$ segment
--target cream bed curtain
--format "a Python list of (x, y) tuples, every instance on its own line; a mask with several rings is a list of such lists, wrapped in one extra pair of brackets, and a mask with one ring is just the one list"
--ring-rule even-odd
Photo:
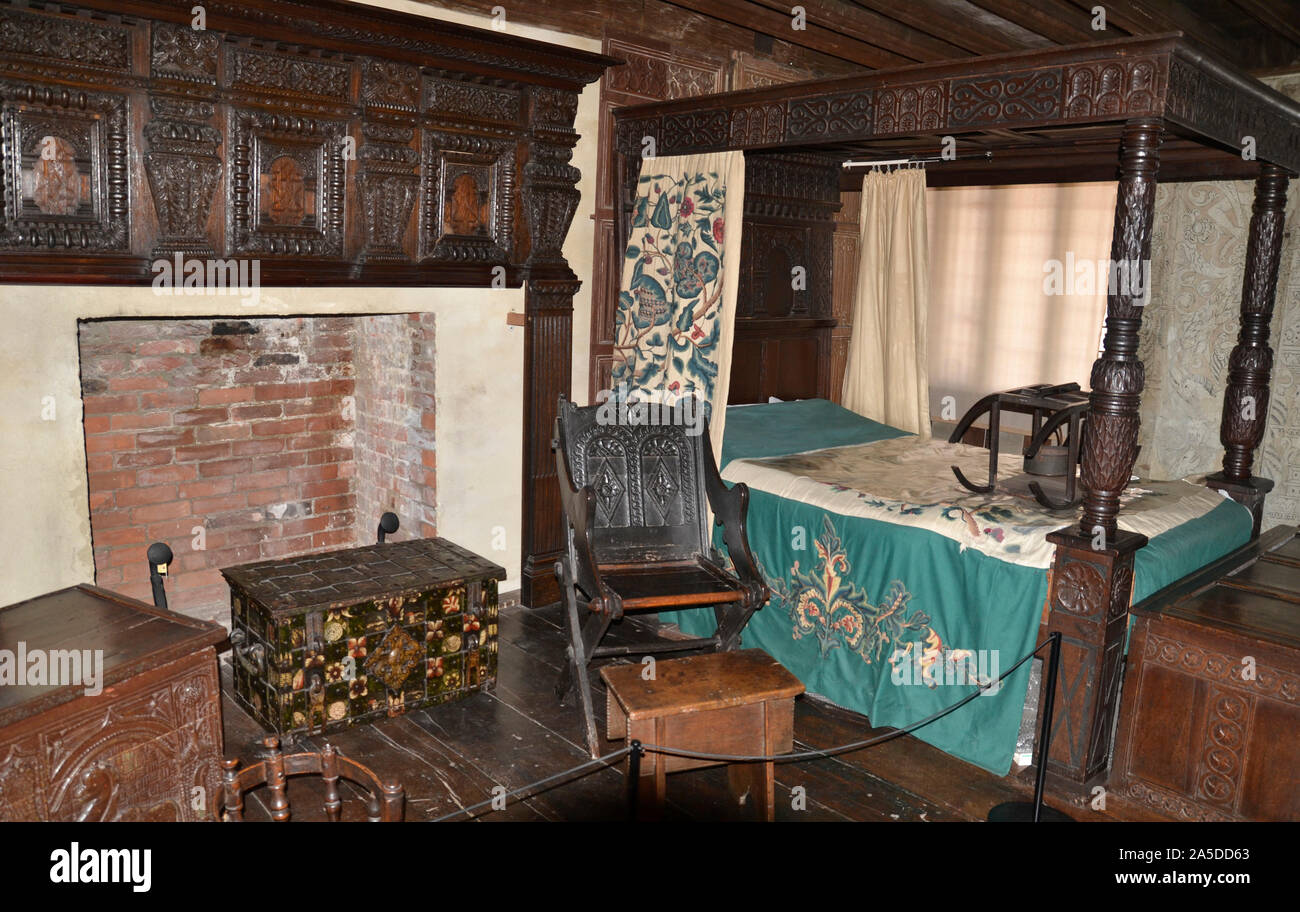
[(927, 354), (928, 256), (924, 169), (909, 168), (886, 172), (874, 170), (864, 176), (860, 216), (860, 260), (853, 312), (853, 326), (843, 390), (843, 404), (860, 415), (929, 438), (930, 430)]

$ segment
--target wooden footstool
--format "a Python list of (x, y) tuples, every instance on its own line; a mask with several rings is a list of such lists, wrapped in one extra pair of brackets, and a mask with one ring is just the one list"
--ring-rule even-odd
[[(647, 666), (636, 664), (603, 667), (600, 672), (608, 688), (607, 713), (607, 738), (720, 754), (771, 755), (790, 751), (793, 743), (793, 698), (805, 690), (802, 683), (763, 650), (752, 649), (656, 661), (654, 681), (642, 678)], [(638, 819), (658, 819), (662, 812), (667, 773), (720, 765), (716, 762), (649, 752), (642, 758), (638, 791)], [(729, 777), (738, 805), (747, 802), (761, 820), (774, 821), (774, 770), (772, 762), (730, 763)]]

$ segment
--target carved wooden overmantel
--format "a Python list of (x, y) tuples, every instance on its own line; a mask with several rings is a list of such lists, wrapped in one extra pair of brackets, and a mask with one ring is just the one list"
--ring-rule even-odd
[[(619, 60), (497, 33), (333, 0), (215, 0), (196, 6), (186, 0), (83, 0), (75, 5), (0, 2), (0, 282), (145, 285), (164, 275), (158, 261), (202, 261), (205, 282), (226, 281), (239, 263), (257, 264), (260, 285), (519, 286), (527, 281), (523, 548), (526, 566), (549, 568), (562, 545), (548, 434), (559, 394), (570, 389), (572, 296), (580, 285), (560, 251), (580, 198), (572, 156), (578, 93)], [(535, 578), (525, 572), (525, 603)]]

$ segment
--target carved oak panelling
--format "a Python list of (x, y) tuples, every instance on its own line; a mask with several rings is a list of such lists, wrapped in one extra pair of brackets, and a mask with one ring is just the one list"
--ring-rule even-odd
[(863, 91), (790, 100), (787, 123), (787, 137), (791, 139), (825, 139), (841, 137), (849, 138), (870, 133), (872, 120), (873, 92)]
[(761, 103), (735, 109), (731, 113), (730, 135), (732, 144), (736, 146), (749, 146), (780, 143), (784, 134), (784, 106), (779, 103)]
[(420, 100), (420, 73), (418, 67), (393, 61), (367, 59), (363, 65), (361, 99), (363, 105), (407, 112), (418, 111)]
[(215, 84), (217, 80), (218, 66), (218, 53), (221, 42), (220, 35), (214, 32), (164, 23), (155, 23), (152, 28), (150, 67), (153, 75), (200, 83)]
[(0, 54), (45, 61), (57, 60), (80, 66), (129, 72), (132, 64), (132, 37), (130, 27), (125, 25), (44, 15), (29, 11), (6, 9), (0, 11)]
[(127, 168), (127, 102), (124, 96), (0, 81), (0, 154), (3, 158), (3, 222), (0, 226), (0, 248), (16, 249), (29, 248), (98, 251), (127, 250), (129, 198)]
[(69, 712), (53, 711), (50, 727), (8, 739), (0, 736), (0, 819), (91, 822), (108, 821), (209, 821), (219, 775), (217, 763), (221, 753), (220, 702), (215, 660), (209, 649), (199, 667), (189, 658), (164, 667), (162, 681), (114, 699), (78, 701)]
[(578, 101), (578, 97), (574, 92), (542, 87), (537, 87), (532, 90), (532, 109), (531, 122), (534, 126), (546, 129), (557, 129), (570, 133), (576, 116)]
[(520, 120), (522, 100), (519, 91), (432, 76), (426, 76), (424, 83), (423, 106), (426, 111), (436, 114), (447, 114), (509, 122)]
[(1155, 60), (1148, 58), (1138, 58), (1115, 62), (1084, 64), (1067, 67), (1065, 71), (1065, 117), (1086, 117), (1117, 114), (1141, 115), (1153, 110), (1161, 93), (1158, 85), (1159, 71)]
[(150, 99), (152, 118), (142, 132), (150, 148), (145, 157), (145, 169), (158, 221), (158, 235), (151, 254), (154, 258), (169, 257), (178, 252), (190, 257), (208, 257), (214, 254), (206, 233), (212, 201), (224, 167), (217, 153), (221, 142), (220, 132), (209, 123), (215, 111), (211, 103), (155, 96)]
[(875, 132), (880, 134), (912, 132), (943, 129), (946, 116), (946, 85), (939, 83), (880, 88), (876, 90)]
[(419, 188), (419, 177), (415, 169), (419, 155), (411, 145), (415, 132), (411, 126), (384, 123), (366, 123), (362, 129), (364, 142), (358, 154), (360, 165), (357, 181), (364, 241), (361, 256), (362, 262), (404, 262), (410, 259), (405, 249), (405, 237)]
[(750, 219), (746, 223), (742, 241), (742, 266), (737, 304), (737, 319), (761, 317), (786, 317), (809, 314), (810, 283), (804, 282), (798, 290), (794, 287), (791, 270), (798, 265), (810, 273), (811, 233), (809, 228), (768, 224)]
[(1057, 68), (997, 77), (951, 80), (948, 126), (961, 127), (1044, 120), (1060, 116), (1062, 72)]
[(605, 51), (624, 60), (624, 65), (609, 69), (604, 86), (606, 90), (637, 95), (652, 99), (659, 99), (667, 97), (669, 61), (665, 57), (647, 53), (643, 49), (615, 40), (609, 40)]
[(420, 258), (480, 262), (507, 261), (512, 248), (515, 181), (514, 145), (513, 141), (426, 130), (423, 139), (423, 193)]
[(230, 47), (228, 51), (226, 80), (230, 86), (273, 92), (291, 92), (342, 101), (350, 100), (351, 70), (350, 64), (314, 57), (308, 58), (300, 56), (241, 47)]
[(661, 152), (666, 153), (687, 152), (695, 148), (706, 148), (723, 144), (727, 141), (729, 124), (727, 112), (722, 110), (704, 110), (666, 116), (663, 121)]
[(228, 246), (232, 253), (259, 255), (340, 256), (343, 250), (344, 178), (343, 139), (347, 132), (345, 122), (236, 109), (232, 109), (230, 119), (232, 162), (227, 206)]
[(1257, 662), (1253, 679), (1244, 678), (1241, 657), (1213, 651), (1148, 632), (1143, 651), (1144, 660), (1189, 674), (1273, 699), (1300, 705), (1300, 676), (1270, 665)]

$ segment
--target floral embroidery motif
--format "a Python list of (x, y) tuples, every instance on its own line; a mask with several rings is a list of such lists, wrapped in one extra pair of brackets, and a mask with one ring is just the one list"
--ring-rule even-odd
[(773, 593), (773, 600), (784, 604), (793, 623), (792, 637), (797, 640), (809, 635), (817, 638), (822, 659), (834, 648), (845, 646), (869, 664), (877, 663), (887, 656), (891, 666), (906, 661), (919, 661), (923, 669), (930, 669), (944, 652), (943, 641), (930, 625), (930, 617), (922, 610), (908, 607), (912, 596), (902, 581), (894, 581), (888, 594), (877, 604), (871, 604), (868, 594), (849, 578), (851, 567), (840, 538), (829, 516), (823, 516), (823, 530), (814, 543), (816, 556), (814, 569), (803, 571), (797, 559), (790, 571), (789, 580), (774, 577), (761, 567)]

